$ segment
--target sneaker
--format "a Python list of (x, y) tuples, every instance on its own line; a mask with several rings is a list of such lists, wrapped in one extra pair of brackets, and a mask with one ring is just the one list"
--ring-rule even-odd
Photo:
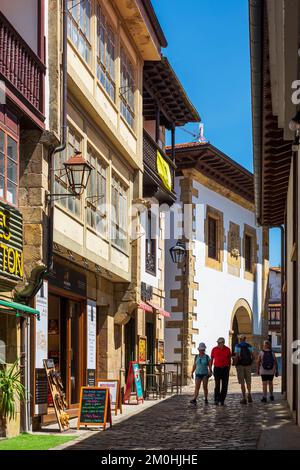
[(191, 401), (190, 399), (190, 403), (194, 405), (198, 404), (197, 403), (196, 399), (192, 399)]
[(240, 404), (245, 404), (243, 405), (247, 404), (247, 402), (246, 398), (244, 398), (240, 400)]
[(248, 399), (248, 403), (253, 403), (253, 400), (251, 395), (249, 394), (247, 398)]
[(261, 400), (262, 403), (267, 403), (267, 398), (265, 397), (264, 396)]
[(270, 401), (274, 401), (274, 395), (270, 395)]
[(217, 407), (219, 404), (219, 403), (220, 402), (216, 401), (214, 402)]
[(205, 399), (205, 403), (207, 406), (208, 402), (208, 399)]

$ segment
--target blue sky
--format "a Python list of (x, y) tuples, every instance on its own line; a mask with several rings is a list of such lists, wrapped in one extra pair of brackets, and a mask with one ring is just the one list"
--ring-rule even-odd
[[(197, 109), (204, 124), (204, 134), (206, 139), (251, 171), (253, 171), (250, 65), (248, 15), (248, 0), (231, 0), (227, 2), (219, 0), (151, 0), (157, 15), (165, 33), (169, 46), (164, 51), (187, 92), (189, 97)], [(280, 265), (280, 230), (272, 230), (270, 234), (270, 265)], [(192, 136), (177, 128), (176, 135), (176, 143), (195, 140)], [(198, 124), (190, 124), (184, 128), (193, 133), (198, 133)]]

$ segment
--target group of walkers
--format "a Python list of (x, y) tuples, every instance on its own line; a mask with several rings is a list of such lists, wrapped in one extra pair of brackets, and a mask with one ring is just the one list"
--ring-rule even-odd
[[(195, 372), (195, 392), (191, 403), (196, 405), (200, 389), (202, 382), (204, 395), (205, 404), (208, 404), (208, 384), (209, 378), (213, 375), (215, 380), (214, 401), (217, 406), (224, 406), (225, 401), (227, 394), (231, 364), (233, 359), (233, 365), (236, 366), (238, 381), (241, 387), (242, 397), (240, 403), (245, 404), (253, 402), (251, 391), (251, 377), (252, 365), (254, 361), (253, 348), (250, 344), (246, 342), (246, 335), (241, 335), (240, 342), (235, 347), (234, 355), (233, 357), (230, 348), (225, 345), (225, 339), (221, 337), (217, 340), (217, 346), (212, 349), (211, 356), (206, 354), (206, 347), (205, 343), (200, 343), (198, 349), (199, 353), (195, 357), (192, 372), (192, 379)], [(267, 404), (268, 387), (269, 393), (270, 401), (274, 401), (273, 388), (273, 382), (274, 376), (278, 377), (278, 365), (275, 354), (272, 350), (270, 341), (265, 340), (257, 359), (257, 374), (261, 376), (263, 392), (262, 402)]]

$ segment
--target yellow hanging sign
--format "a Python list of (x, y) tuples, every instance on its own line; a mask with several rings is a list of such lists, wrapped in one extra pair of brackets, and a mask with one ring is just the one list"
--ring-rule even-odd
[(165, 187), (170, 191), (172, 190), (172, 180), (170, 168), (169, 164), (166, 161), (162, 156), (158, 150), (157, 151), (157, 168), (158, 174), (160, 177)]

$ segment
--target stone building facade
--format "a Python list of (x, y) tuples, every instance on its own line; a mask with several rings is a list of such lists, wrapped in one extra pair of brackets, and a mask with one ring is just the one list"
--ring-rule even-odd
[(169, 248), (175, 245), (177, 240), (183, 241), (187, 251), (186, 259), (183, 265), (173, 267), (169, 257), (166, 262), (166, 277), (167, 307), (173, 317), (167, 320), (165, 329), (166, 357), (168, 361), (183, 361), (185, 381), (189, 378), (198, 343), (202, 341), (206, 343), (208, 354), (215, 345), (218, 337), (223, 336), (230, 348), (234, 349), (240, 334), (244, 333), (257, 352), (267, 334), (268, 239), (268, 231), (256, 227), (254, 209), (253, 175), (230, 159), (211, 144), (191, 143), (176, 146), (176, 157), (177, 173), (175, 186), (178, 197), (178, 223), (182, 229), (168, 241)]

